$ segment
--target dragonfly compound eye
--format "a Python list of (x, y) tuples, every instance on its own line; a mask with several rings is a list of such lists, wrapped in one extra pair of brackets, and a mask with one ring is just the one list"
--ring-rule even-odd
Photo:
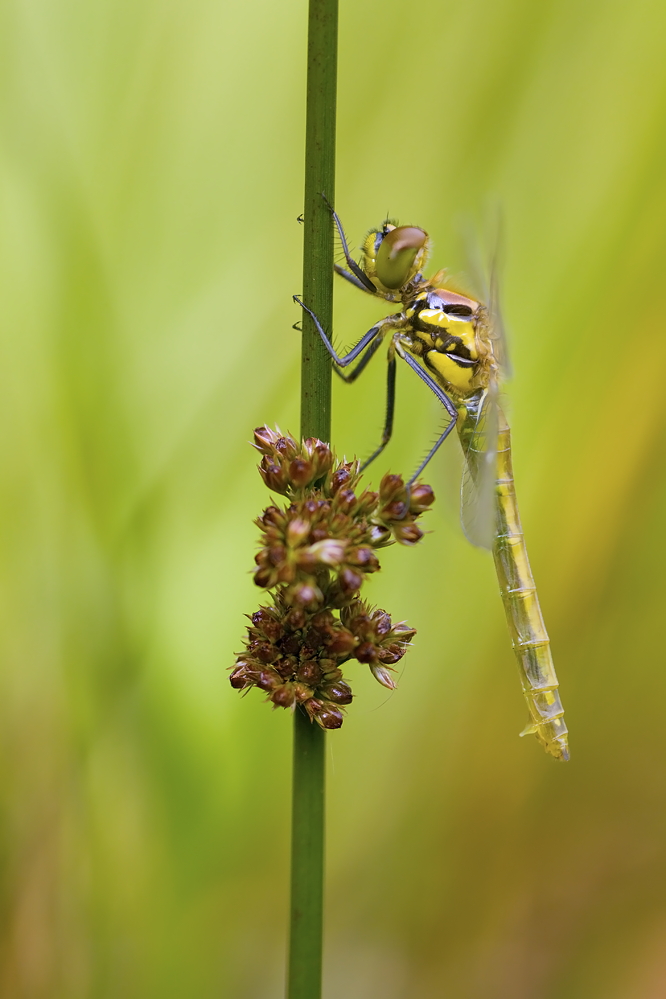
[(390, 289), (400, 289), (412, 278), (422, 265), (427, 252), (428, 236), (424, 230), (416, 227), (403, 226), (391, 230), (385, 235), (377, 252), (376, 261), (376, 274), (383, 285)]

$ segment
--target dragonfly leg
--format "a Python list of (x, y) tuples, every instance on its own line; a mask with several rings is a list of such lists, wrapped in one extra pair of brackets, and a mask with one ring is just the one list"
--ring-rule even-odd
[(382, 344), (383, 340), (378, 336), (367, 348), (361, 359), (352, 371), (346, 374), (337, 367), (337, 365), (333, 365), (334, 372), (345, 382), (349, 384), (353, 383), (362, 372)]
[(337, 272), (363, 290), (376, 295), (377, 290), (374, 284), (357, 263), (353, 259), (350, 253), (342, 225), (339, 217), (323, 192), (322, 197), (330, 211), (341, 243), (346, 262), (352, 274), (350, 274), (342, 268), (335, 267)]
[(458, 413), (454, 404), (433, 378), (418, 363), (415, 358), (403, 350), (398, 344), (396, 348), (402, 358), (431, 390), (445, 408), (450, 420), (439, 437), (417, 469), (407, 482), (408, 487), (412, 485), (424, 469), (456, 425)]
[(374, 339), (380, 336), (386, 323), (386, 319), (365, 333), (354, 347), (345, 355), (339, 356), (314, 312), (306, 306), (298, 296), (294, 295), (293, 299), (303, 310), (309, 314), (326, 348), (335, 364), (342, 368), (346, 367), (354, 361)]
[[(370, 292), (369, 288), (364, 283), (351, 273), (344, 268), (337, 264), (334, 264), (334, 269), (336, 273), (359, 289), (365, 292)], [(376, 289), (373, 288), (373, 293), (376, 293)]]
[(380, 444), (370, 456), (370, 457), (363, 462), (360, 469), (362, 471), (381, 454), (389, 442), (392, 435), (395, 406), (396, 371), (396, 363), (393, 345), (390, 346), (387, 373), (387, 396), (385, 421)]

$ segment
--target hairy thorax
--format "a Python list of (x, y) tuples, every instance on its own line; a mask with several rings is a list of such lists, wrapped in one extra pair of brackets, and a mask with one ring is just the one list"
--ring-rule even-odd
[(488, 385), (496, 366), (489, 330), (488, 314), (485, 306), (470, 298), (441, 287), (433, 287), (434, 279), (415, 288), (409, 298), (405, 296), (402, 327), (405, 346), (413, 353), (418, 355), (443, 387), (457, 397), (464, 397)]

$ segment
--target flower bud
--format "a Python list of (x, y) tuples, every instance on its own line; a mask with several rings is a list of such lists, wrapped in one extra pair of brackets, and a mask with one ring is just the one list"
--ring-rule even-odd
[(390, 530), (387, 526), (373, 525), (370, 534), (370, 540), (373, 547), (378, 548), (384, 547), (393, 543), (392, 535)]
[(407, 546), (412, 546), (419, 542), (423, 536), (423, 533), (415, 523), (411, 522), (407, 522), (403, 524), (392, 525), (395, 539), (400, 543)]
[(303, 628), (306, 620), (306, 615), (302, 608), (298, 607), (292, 607), (285, 618), (285, 625), (290, 629), (294, 631), (299, 630)]
[(270, 700), (277, 706), (287, 708), (293, 706), (295, 699), (294, 685), (288, 682), (273, 690), (270, 696)]
[(252, 615), (250, 619), (254, 627), (269, 640), (276, 641), (283, 633), (283, 628), (280, 623), (266, 608), (262, 607)]
[(260, 663), (271, 663), (277, 659), (279, 654), (275, 646), (266, 642), (252, 642), (250, 646), (251, 655)]
[(356, 591), (362, 586), (363, 578), (361, 574), (349, 568), (345, 567), (338, 576), (338, 581), (343, 591), (349, 593)]
[(410, 495), (409, 509), (412, 514), (418, 515), (424, 512), (430, 508), (434, 502), (435, 498), (434, 493), (431, 487), (424, 483), (418, 483), (411, 488)]
[(369, 547), (361, 546), (349, 553), (347, 560), (350, 563), (357, 566), (366, 572), (375, 572), (379, 567), (379, 562), (373, 551)]
[(371, 664), (370, 667), (372, 673), (376, 680), (384, 686), (391, 690), (396, 689), (396, 684), (391, 676), (390, 672), (382, 666), (375, 664)]
[(310, 458), (314, 455), (317, 444), (323, 444), (318, 438), (313, 437), (309, 437), (302, 441), (302, 450), (304, 451), (308, 458)]
[(344, 717), (341, 710), (329, 703), (318, 712), (314, 717), (320, 727), (326, 730), (334, 730), (339, 728), (343, 725)]
[(253, 578), (255, 585), (264, 588), (271, 588), (277, 582), (278, 576), (277, 572), (275, 570), (265, 566), (263, 566), (255, 571)]
[(258, 521), (258, 525), (264, 529), (274, 527), (282, 529), (286, 521), (285, 515), (275, 506), (271, 505), (265, 509), (262, 516)]
[(368, 641), (359, 644), (354, 653), (354, 657), (360, 662), (367, 664), (371, 664), (377, 662), (378, 658), (378, 650), (374, 644)]
[(327, 538), (309, 546), (307, 550), (309, 556), (313, 557), (316, 564), (320, 564), (332, 567), (336, 567), (341, 564), (345, 556), (346, 542), (331, 538)]
[(405, 490), (404, 479), (399, 475), (388, 473), (381, 480), (379, 492), (379, 503), (383, 506), (398, 498), (400, 499), (404, 498)]
[(416, 635), (416, 629), (412, 629), (405, 621), (394, 623), (392, 629), (395, 636), (401, 635), (401, 640), (408, 641)]
[(292, 678), (298, 664), (298, 657), (292, 654), (289, 654), (276, 661), (272, 666), (280, 675), (283, 680), (288, 680)]
[(332, 496), (335, 496), (339, 490), (346, 486), (350, 481), (352, 477), (349, 468), (345, 466), (342, 466), (332, 473), (329, 490)]
[(315, 448), (315, 452), (313, 456), (316, 466), (316, 478), (318, 479), (324, 476), (332, 467), (334, 459), (333, 454), (329, 446), (317, 440)]
[(353, 698), (352, 691), (348, 684), (341, 680), (336, 682), (322, 685), (320, 689), (322, 694), (326, 699), (335, 703), (345, 705), (351, 703)]
[(302, 488), (308, 485), (314, 477), (315, 470), (311, 462), (304, 460), (303, 458), (297, 457), (292, 460), (289, 465), (289, 476), (294, 486), (298, 488)]
[(312, 687), (302, 682), (295, 682), (293, 685), (293, 689), (294, 699), (296, 703), (304, 703), (312, 698), (314, 692)]
[(335, 632), (332, 638), (326, 642), (327, 651), (334, 655), (346, 655), (352, 652), (357, 643), (357, 639), (351, 632), (344, 628), (338, 628)]
[(353, 490), (349, 488), (341, 488), (336, 494), (336, 502), (338, 509), (348, 515), (350, 514), (356, 505), (356, 496)]
[(299, 681), (312, 687), (316, 687), (322, 679), (322, 671), (317, 661), (313, 659), (300, 663), (297, 672), (297, 677)]
[(277, 438), (274, 445), (275, 451), (280, 457), (290, 460), (296, 456), (299, 450), (298, 446), (293, 438), (287, 435), (284, 435)]
[(259, 471), (263, 480), (268, 488), (278, 493), (285, 494), (290, 484), (288, 475), (281, 465), (276, 464), (270, 457), (264, 456), (259, 466)]
[(337, 660), (330, 658), (322, 657), (318, 661), (324, 675), (325, 682), (330, 682), (342, 678), (342, 672), (338, 667)]
[(343, 536), (349, 533), (351, 526), (350, 519), (347, 514), (340, 512), (335, 512), (328, 520), (330, 533), (336, 536)]
[(403, 656), (407, 647), (396, 644), (392, 644), (379, 650), (379, 660), (386, 665), (393, 665), (399, 661)]
[(254, 446), (264, 454), (269, 454), (273, 453), (275, 441), (279, 438), (279, 434), (272, 430), (266, 425), (255, 429), (253, 434), (254, 438)]
[(294, 583), (285, 593), (285, 599), (290, 603), (298, 605), (302, 607), (315, 607), (319, 605), (323, 602), (323, 594), (317, 585), (310, 582), (305, 581)]
[(283, 583), (288, 583), (294, 580), (296, 573), (296, 569), (294, 565), (286, 561), (277, 567), (277, 574), (278, 582)]
[(242, 689), (247, 686), (252, 684), (252, 680), (248, 677), (247, 670), (247, 664), (243, 661), (239, 661), (230, 674), (230, 684), (235, 689)]
[(310, 531), (310, 523), (304, 519), (296, 517), (288, 523), (286, 534), (287, 545), (291, 547), (295, 547), (302, 543), (308, 538)]
[(382, 518), (388, 521), (402, 520), (406, 515), (408, 511), (408, 506), (403, 500), (395, 499), (390, 503), (383, 507), (381, 513)]
[(316, 714), (323, 709), (325, 703), (321, 700), (313, 697), (306, 701), (303, 706), (312, 720), (313, 720)]
[(313, 477), (317, 479), (322, 478), (329, 470), (332, 466), (333, 462), (333, 455), (329, 446), (323, 442), (316, 438), (307, 438), (303, 443), (303, 450), (312, 464), (315, 472)]
[(311, 719), (317, 721), (320, 726), (325, 729), (333, 729), (338, 728), (342, 725), (343, 719), (342, 712), (331, 703), (328, 703), (316, 698), (312, 698), (305, 702), (304, 706)]
[(357, 503), (358, 501), (357, 516), (367, 516), (372, 513), (376, 509), (379, 498), (379, 493), (369, 490), (364, 490), (358, 498)]
[[(274, 543), (264, 549), (266, 561), (271, 565), (276, 567), (280, 567), (287, 557), (287, 550), (285, 546), (278, 543)], [(259, 558), (255, 559), (259, 562)]]
[(281, 688), (283, 681), (279, 674), (274, 670), (269, 668), (257, 671), (256, 677), (254, 680), (255, 685), (266, 692), (270, 692)]
[(311, 620), (311, 623), (313, 627), (319, 630), (329, 630), (336, 620), (330, 610), (321, 610), (314, 615)]

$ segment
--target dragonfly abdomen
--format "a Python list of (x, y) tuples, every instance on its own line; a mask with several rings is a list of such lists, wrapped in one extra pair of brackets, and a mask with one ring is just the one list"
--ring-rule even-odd
[(520, 668), (521, 682), (531, 720), (522, 734), (534, 734), (547, 751), (556, 758), (565, 760), (569, 758), (566, 723), (558, 691), (558, 682), (553, 662), (548, 635), (543, 620), (522, 530), (515, 492), (511, 460), (510, 430), (504, 424), (498, 436), (496, 495), (497, 530), (493, 553), (502, 597), (514, 651)]

